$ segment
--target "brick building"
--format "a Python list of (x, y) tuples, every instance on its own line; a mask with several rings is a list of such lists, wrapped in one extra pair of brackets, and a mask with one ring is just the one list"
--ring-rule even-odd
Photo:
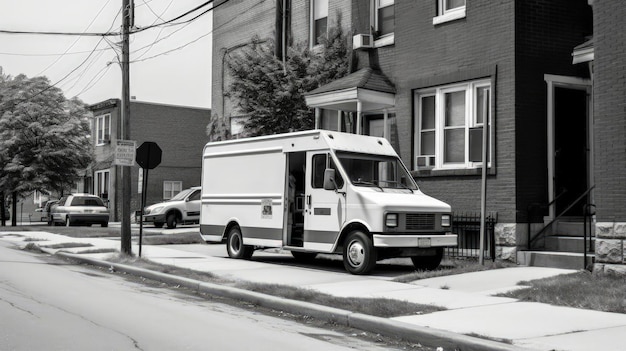
[(316, 110), (317, 127), (386, 137), (392, 142), (425, 193), (450, 203), (456, 213), (480, 211), (483, 131), (487, 129), (487, 211), (497, 214), (496, 239), (498, 257), (525, 263), (583, 267), (582, 257), (561, 263), (544, 259), (540, 251), (564, 250), (582, 253), (579, 235), (583, 234), (584, 204), (596, 204), (595, 228), (598, 232), (598, 262), (624, 262), (624, 241), (626, 237), (626, 186), (622, 174), (626, 168), (624, 97), (624, 25), (621, 19), (626, 7), (618, 1), (566, 0), (496, 1), (482, 0), (436, 0), (422, 1), (360, 0), (267, 1), (225, 2), (214, 10), (213, 111), (217, 116), (230, 118), (234, 135), (242, 117), (222, 92), (230, 81), (223, 62), (250, 43), (254, 35), (290, 44), (305, 41), (314, 49), (315, 36), (340, 23), (351, 37), (356, 65), (352, 74), (308, 93), (307, 104)]
[[(132, 140), (136, 141), (138, 147), (145, 141), (155, 141), (162, 150), (162, 161), (158, 167), (149, 171), (146, 198), (147, 205), (159, 202), (170, 198), (182, 189), (200, 185), (201, 173), (201, 156), (204, 145), (208, 142), (206, 127), (210, 119), (210, 110), (206, 109), (131, 101), (130, 108), (131, 112), (130, 131)], [(121, 221), (121, 180), (121, 166), (113, 165), (114, 153), (114, 146), (120, 132), (121, 101), (117, 99), (111, 99), (89, 106), (93, 113), (92, 136), (95, 147), (95, 163), (85, 172), (84, 191), (95, 194), (109, 201), (109, 205), (114, 221)], [(140, 210), (141, 201), (140, 192), (143, 172), (137, 164), (131, 168), (131, 212)]]
[(602, 0), (588, 0), (593, 9), (593, 39), (579, 45), (574, 53), (579, 65), (588, 65), (592, 73), (593, 89), (593, 142), (594, 152), (593, 174), (595, 183), (594, 200), (596, 207), (596, 263), (597, 269), (626, 271), (626, 189), (626, 23), (623, 18), (626, 14), (626, 4), (618, 1)]

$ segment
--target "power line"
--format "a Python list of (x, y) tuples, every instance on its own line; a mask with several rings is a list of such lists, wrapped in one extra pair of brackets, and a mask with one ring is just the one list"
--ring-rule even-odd
[[(160, 23), (147, 26), (146, 27), (138, 28), (133, 31), (131, 31), (131, 34), (137, 33), (150, 29), (161, 26), (167, 25), (192, 13), (196, 11), (213, 3), (214, 0), (209, 0), (202, 4), (174, 18)], [(211, 10), (212, 8), (202, 13), (203, 14)], [(178, 23), (176, 24), (180, 24), (182, 23)], [(196, 18), (199, 17), (198, 15)]]
[[(75, 68), (62, 78), (56, 82), (43, 89), (27, 98), (23, 98), (19, 103), (27, 102), (31, 100), (40, 95), (46, 91), (51, 89), (66, 79), (77, 70), (87, 62), (96, 50), (97, 48), (104, 39), (105, 38), (101, 38), (98, 42), (94, 48), (83, 62), (81, 63)], [(10, 101), (6, 101), (3, 105), (7, 104)]]
[(116, 32), (95, 33), (89, 32), (81, 32), (83, 33), (75, 32), (62, 32), (40, 31), (30, 31), (8, 30), (0, 29), (0, 34), (13, 34), (36, 35), (53, 35), (76, 36), (94, 36), (98, 37), (109, 36), (118, 36), (122, 33)]
[[(57, 59), (50, 64), (44, 69), (35, 76), (37, 76), (41, 75), (47, 71), (47, 70), (53, 66), (68, 52), (79, 41), (81, 37), (78, 37), (65, 51), (61, 56), (57, 57)], [(85, 32), (92, 26), (95, 21), (99, 16), (107, 5), (109, 4), (111, 0), (107, 0), (107, 1), (100, 9), (83, 32)]]

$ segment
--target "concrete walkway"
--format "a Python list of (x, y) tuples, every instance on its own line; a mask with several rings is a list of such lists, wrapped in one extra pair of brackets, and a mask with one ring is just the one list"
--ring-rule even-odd
[[(156, 262), (210, 273), (228, 279), (280, 284), (310, 289), (341, 297), (361, 297), (388, 298), (444, 307), (445, 311), (419, 315), (403, 316), (389, 319), (390, 325), (413, 325), (421, 332), (430, 330), (434, 333), (442, 331), (501, 341), (504, 350), (518, 348), (538, 350), (623, 350), (626, 330), (626, 315), (524, 302), (509, 298), (492, 296), (495, 294), (521, 288), (518, 282), (575, 272), (570, 270), (534, 267), (515, 267), (420, 280), (410, 283), (393, 282), (388, 277), (356, 276), (343, 272), (336, 272), (284, 265), (276, 265), (253, 261), (235, 260), (222, 256), (203, 254), (201, 249), (184, 250), (165, 247), (144, 245), (142, 250), (143, 258)], [(97, 238), (72, 238), (45, 232), (7, 232), (0, 232), (0, 240), (10, 241), (21, 247), (32, 242), (54, 254), (54, 245), (71, 243), (89, 246), (62, 249), (82, 256), (104, 261), (119, 249), (119, 241)], [(262, 255), (286, 255), (279, 253), (266, 254)], [(484, 349), (495, 349), (492, 344)], [(223, 246), (214, 249), (225, 250)]]

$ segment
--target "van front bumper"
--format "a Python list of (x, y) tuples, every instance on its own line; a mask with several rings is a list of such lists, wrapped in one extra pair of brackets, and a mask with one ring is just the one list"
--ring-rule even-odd
[(448, 233), (443, 235), (389, 235), (377, 234), (373, 235), (373, 241), (374, 247), (415, 247), (420, 248), (443, 247), (452, 247), (457, 246), (457, 235)]

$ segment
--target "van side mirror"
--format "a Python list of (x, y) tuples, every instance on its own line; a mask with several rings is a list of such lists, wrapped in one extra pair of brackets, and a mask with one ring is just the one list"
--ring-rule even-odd
[(337, 190), (337, 186), (335, 182), (335, 170), (333, 169), (328, 168), (324, 170), (324, 175), (323, 186), (325, 190)]

